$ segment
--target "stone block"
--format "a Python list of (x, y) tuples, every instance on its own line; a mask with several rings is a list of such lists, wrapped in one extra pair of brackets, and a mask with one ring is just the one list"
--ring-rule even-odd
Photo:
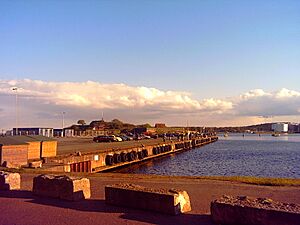
[(14, 169), (18, 169), (22, 167), (18, 164), (8, 161), (4, 161), (2, 165), (4, 167)]
[(105, 187), (105, 203), (109, 204), (128, 207), (133, 208), (154, 211), (167, 214), (176, 215), (190, 211), (191, 211), (191, 206), (189, 196), (186, 191), (171, 189), (153, 189), (131, 184), (117, 184), (113, 185), (109, 185)]
[(39, 161), (33, 161), (29, 163), (29, 167), (32, 168), (41, 168), (42, 166), (42, 160), (37, 160)]
[(284, 203), (280, 202), (276, 202), (270, 199), (264, 198), (253, 198), (245, 196), (234, 197), (230, 196), (224, 196), (218, 199), (211, 202), (211, 211), (212, 219), (216, 224), (237, 225), (235, 224), (244, 225), (300, 225), (300, 205)]
[(89, 179), (85, 178), (81, 178), (65, 176), (45, 175), (41, 175), (34, 177), (33, 184), (33, 193), (36, 195), (42, 196), (62, 199), (72, 201), (78, 201), (82, 199), (86, 199), (90, 198), (91, 194), (90, 187), (90, 183)]
[(12, 173), (8, 172), (0, 171), (0, 190), (19, 190), (21, 185), (21, 178), (19, 173)]

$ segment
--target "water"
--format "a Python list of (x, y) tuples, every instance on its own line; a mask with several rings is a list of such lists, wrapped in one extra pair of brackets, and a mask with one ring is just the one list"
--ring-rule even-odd
[(264, 135), (260, 136), (252, 134), (245, 135), (245, 137), (240, 134), (231, 134), (225, 138), (221, 136), (217, 142), (198, 148), (180, 153), (175, 155), (174, 154), (139, 165), (132, 166), (116, 171), (116, 172), (148, 174), (172, 175), (195, 176), (247, 176), (270, 177), (279, 177), (300, 178), (300, 135), (283, 135), (279, 137), (273, 137), (270, 135)]

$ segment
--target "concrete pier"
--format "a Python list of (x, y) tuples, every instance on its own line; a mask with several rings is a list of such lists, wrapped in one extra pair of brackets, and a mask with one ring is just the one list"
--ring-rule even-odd
[(47, 164), (42, 166), (47, 170), (69, 172), (82, 172), (93, 173), (107, 171), (120, 167), (126, 166), (132, 164), (139, 163), (143, 161), (148, 160), (166, 155), (184, 151), (194, 148), (197, 148), (210, 143), (217, 141), (219, 137), (213, 136), (208, 137), (195, 138), (190, 140), (172, 141), (160, 142), (156, 144), (152, 145), (147, 145), (141, 144), (137, 146), (126, 148), (111, 149), (98, 151), (88, 152), (76, 152), (76, 153), (47, 158)]

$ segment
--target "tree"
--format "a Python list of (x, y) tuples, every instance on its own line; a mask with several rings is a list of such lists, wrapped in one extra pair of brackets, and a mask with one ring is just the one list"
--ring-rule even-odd
[(77, 124), (83, 125), (82, 126), (86, 124), (85, 120), (78, 120)]
[(123, 127), (123, 122), (117, 119), (113, 119), (112, 121), (108, 123), (109, 128), (112, 129), (122, 129)]
[(151, 128), (151, 125), (148, 123), (144, 124), (138, 125), (138, 127), (149, 128)]

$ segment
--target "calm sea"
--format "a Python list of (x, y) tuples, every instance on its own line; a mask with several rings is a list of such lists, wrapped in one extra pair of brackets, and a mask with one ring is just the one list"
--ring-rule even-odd
[(196, 176), (248, 176), (271, 177), (281, 177), (300, 178), (300, 135), (283, 135), (279, 137), (273, 137), (270, 135), (264, 135), (260, 136), (253, 134), (249, 134), (244, 137), (240, 134), (230, 134), (226, 138), (221, 135), (217, 142), (198, 148), (180, 153), (167, 156), (159, 159), (155, 159), (143, 164), (132, 166), (116, 171), (116, 172), (148, 174), (173, 175)]

